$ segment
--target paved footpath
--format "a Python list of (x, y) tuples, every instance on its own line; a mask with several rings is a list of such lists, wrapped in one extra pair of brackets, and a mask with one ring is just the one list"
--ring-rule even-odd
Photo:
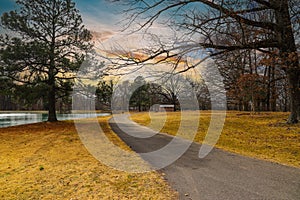
[[(180, 199), (206, 200), (232, 200), (269, 199), (300, 200), (300, 169), (260, 160), (254, 159), (231, 153), (215, 148), (208, 156), (203, 159), (198, 158), (198, 154), (201, 144), (192, 143), (186, 152), (176, 161), (170, 165), (160, 170), (165, 176), (171, 187), (179, 192)], [(114, 132), (135, 151), (139, 153), (144, 152), (151, 152), (161, 148), (170, 142), (173, 137), (163, 134), (158, 134), (137, 124), (127, 120), (125, 115), (115, 115), (116, 121), (122, 121), (117, 125), (113, 119), (109, 122)], [(141, 134), (156, 134), (149, 138), (135, 137), (125, 134), (123, 130), (130, 131), (134, 135)]]

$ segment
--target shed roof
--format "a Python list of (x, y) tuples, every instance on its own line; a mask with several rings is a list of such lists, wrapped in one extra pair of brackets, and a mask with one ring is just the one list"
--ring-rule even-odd
[(170, 107), (168, 108), (172, 107), (173, 109), (174, 105), (160, 105), (160, 108), (167, 108)]

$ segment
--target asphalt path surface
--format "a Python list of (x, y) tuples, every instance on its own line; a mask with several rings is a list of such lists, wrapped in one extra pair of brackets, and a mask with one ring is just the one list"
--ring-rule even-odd
[[(300, 200), (300, 169), (265, 161), (242, 156), (214, 148), (209, 155), (202, 159), (198, 157), (199, 150), (201, 145), (193, 142), (191, 145), (179, 159), (167, 166), (159, 170), (162, 173), (173, 189), (178, 190), (180, 199), (206, 200), (214, 200), (239, 199), (243, 200), (252, 199), (271, 199)], [(126, 118), (126, 115), (115, 115), (110, 121), (110, 125), (115, 133), (128, 145), (137, 153), (141, 153), (141, 157), (154, 166), (160, 167), (159, 163), (164, 163), (164, 156), (166, 160), (170, 155), (164, 155), (156, 160), (142, 155), (148, 152), (152, 152), (161, 149), (172, 141), (173, 137), (163, 134), (158, 133), (132, 122)]]

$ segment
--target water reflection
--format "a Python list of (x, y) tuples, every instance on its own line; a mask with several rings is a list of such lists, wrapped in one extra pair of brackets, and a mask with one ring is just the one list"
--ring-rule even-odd
[[(25, 113), (0, 113), (0, 128), (2, 127), (6, 127), (20, 125), (25, 124), (36, 123), (44, 121), (47, 121), (48, 117), (48, 114)], [(107, 116), (111, 114), (107, 113), (82, 113), (80, 114), (57, 114), (57, 119), (60, 120), (68, 120), (86, 118), (90, 118), (98, 116)]]

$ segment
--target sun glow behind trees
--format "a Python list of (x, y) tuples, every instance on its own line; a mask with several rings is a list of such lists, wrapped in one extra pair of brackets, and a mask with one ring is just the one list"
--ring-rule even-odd
[[(283, 84), (284, 80), (279, 83), (279, 78), (286, 79), (287, 72), (284, 63), (279, 63), (278, 44), (279, 30), (274, 31), (271, 25), (277, 24), (273, 7), (266, 2), (279, 2), (279, 0), (267, 1), (239, 1), (229, 0), (220, 5), (220, 1), (166, 1), (128, 1), (121, 1), (132, 8), (122, 16), (116, 14), (111, 21), (123, 18), (130, 21), (121, 28), (125, 28), (123, 32), (116, 31), (115, 26), (108, 27), (108, 18), (96, 18), (111, 11), (110, 6), (117, 6), (113, 9), (125, 10), (120, 1), (110, 1), (118, 4), (106, 4), (102, 1), (89, 1), (84, 9), (81, 1), (77, 1), (87, 17), (87, 10), (91, 8), (91, 12), (85, 21), (89, 22), (88, 27), (92, 27), (93, 40), (99, 59), (105, 62), (104, 66), (108, 71), (103, 73), (117, 76), (130, 73), (139, 73), (158, 78), (170, 72), (175, 73), (184, 72), (194, 79), (195, 73), (194, 68), (204, 66), (206, 59), (213, 55), (219, 65), (227, 83), (226, 87), (233, 87), (240, 82), (242, 87), (248, 85), (242, 81), (247, 79), (247, 73), (260, 76), (265, 75), (263, 79), (259, 76), (258, 81), (265, 79), (269, 72), (269, 80), (262, 84), (274, 87), (278, 84)], [(299, 15), (297, 1), (290, 0), (291, 17), (296, 43), (299, 42), (299, 27), (298, 23)], [(274, 54), (277, 58), (275, 64), (270, 62), (270, 54)], [(276, 98), (276, 94), (267, 90), (268, 95)], [(243, 98), (243, 103), (248, 104), (248, 97)], [(110, 9), (102, 11), (105, 6)], [(281, 74), (272, 77), (276, 72)], [(98, 8), (91, 5), (104, 6)], [(236, 74), (228, 75), (229, 71)], [(103, 29), (96, 30), (96, 26)], [(280, 100), (275, 100), (275, 111), (276, 103)], [(280, 89), (285, 91), (285, 86)], [(244, 94), (239, 91), (239, 95)], [(284, 97), (287, 102), (288, 97)], [(107, 16), (111, 17), (111, 13)]]
[[(299, 26), (291, 24), (299, 19), (299, 7), (296, 0), (255, 0), (247, 1), (229, 0), (225, 1), (221, 0), (177, 1), (170, 1), (166, 0), (156, 1), (135, 1), (128, 0), (122, 1), (128, 8), (125, 15), (128, 17), (128, 27), (138, 27), (136, 30), (146, 31), (157, 23), (163, 23), (164, 26), (171, 27), (176, 32), (184, 32), (183, 37), (175, 38), (185, 46), (187, 41), (193, 41), (196, 47), (193, 51), (203, 48), (210, 50), (212, 56), (215, 56), (230, 52), (237, 52), (243, 50), (257, 50), (267, 54), (273, 54), (278, 58), (277, 63), (279, 68), (285, 72), (289, 87), (288, 86), (291, 114), (288, 120), (289, 123), (297, 123), (300, 116), (300, 101), (299, 78), (300, 76), (299, 59), (296, 42), (300, 40), (296, 38)], [(152, 51), (150, 57), (158, 57), (163, 54), (167, 53), (172, 56), (183, 57), (187, 55), (190, 51), (186, 52), (184, 47), (178, 52), (174, 51), (174, 46), (168, 46), (168, 44), (158, 42), (155, 47), (157, 51)], [(278, 50), (276, 55), (272, 49)], [(192, 40), (197, 37), (199, 40)]]

